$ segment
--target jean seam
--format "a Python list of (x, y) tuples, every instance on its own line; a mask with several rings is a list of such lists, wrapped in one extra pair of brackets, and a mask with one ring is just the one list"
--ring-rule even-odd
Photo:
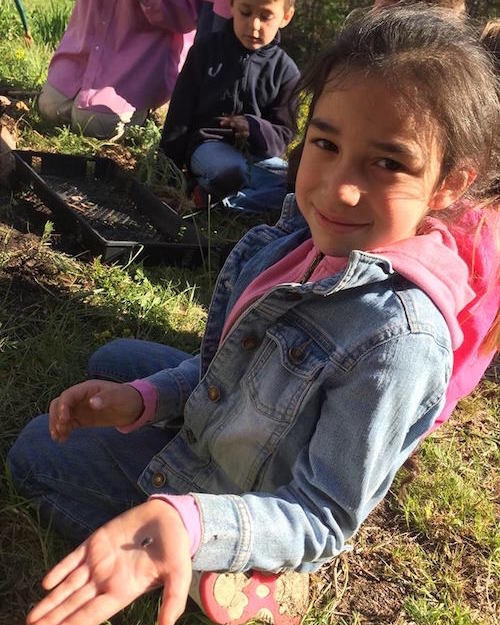
[(84, 529), (89, 533), (92, 533), (96, 528), (91, 526), (87, 524), (81, 519), (77, 519), (67, 510), (62, 508), (49, 496), (43, 493), (39, 498), (48, 506), (49, 510), (57, 510), (59, 514), (69, 520), (73, 523)]
[[(100, 490), (90, 488), (82, 485), (69, 482), (60, 478), (55, 478), (42, 473), (37, 473), (37, 480), (46, 486), (53, 487), (53, 490), (65, 497), (64, 493), (56, 488), (59, 483), (68, 487), (68, 485), (90, 494), (91, 495), (103, 496), (103, 492)], [(118, 498), (107, 493), (106, 494), (107, 500), (114, 504), (123, 505), (128, 504), (122, 498)]]
[(119, 376), (118, 374), (105, 370), (100, 370), (99, 373), (93, 374), (89, 370), (87, 373), (87, 378), (92, 379), (97, 379), (121, 383), (131, 381), (124, 376)]

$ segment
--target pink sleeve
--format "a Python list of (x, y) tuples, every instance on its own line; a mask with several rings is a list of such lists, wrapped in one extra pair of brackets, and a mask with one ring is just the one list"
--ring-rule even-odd
[(231, 4), (229, 0), (214, 0), (214, 12), (218, 15), (224, 18), (228, 19), (232, 17)]
[(152, 26), (160, 29), (167, 30), (174, 33), (187, 33), (195, 29), (198, 17), (199, 5), (198, 0), (139, 0), (139, 4), (146, 18)]
[(126, 434), (127, 433), (132, 432), (153, 421), (154, 419), (156, 409), (158, 394), (156, 388), (148, 381), (139, 379), (127, 384), (137, 390), (141, 396), (143, 404), (143, 410), (138, 419), (128, 426), (117, 427), (118, 431)]
[(176, 495), (157, 494), (150, 496), (150, 499), (161, 499), (175, 508), (180, 515), (189, 537), (190, 541), (190, 554), (192, 558), (198, 549), (201, 541), (201, 520), (200, 515), (195, 498), (191, 495)]

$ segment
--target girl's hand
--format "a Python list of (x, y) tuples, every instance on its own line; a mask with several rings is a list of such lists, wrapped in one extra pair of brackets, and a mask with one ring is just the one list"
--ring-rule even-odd
[(122, 426), (131, 424), (140, 416), (143, 410), (142, 398), (139, 392), (129, 385), (99, 380), (89, 380), (64, 390), (60, 396), (51, 402), (49, 410), (49, 427), (52, 439), (61, 443), (65, 442), (75, 428), (90, 426)]
[(248, 121), (245, 116), (225, 116), (220, 118), (220, 125), (223, 127), (228, 127), (233, 129), (236, 137), (241, 138), (247, 138), (249, 135), (249, 125)]
[[(158, 625), (172, 625), (184, 611), (191, 579), (191, 561), (189, 551), (189, 538), (179, 514), (172, 506), (160, 500), (151, 500), (122, 514), (100, 528), (49, 572), (42, 582), (44, 589), (51, 591), (27, 616), (27, 625), (98, 625), (126, 606), (142, 594), (163, 584), (163, 596)], [(148, 536), (154, 540), (144, 548), (140, 543)]]

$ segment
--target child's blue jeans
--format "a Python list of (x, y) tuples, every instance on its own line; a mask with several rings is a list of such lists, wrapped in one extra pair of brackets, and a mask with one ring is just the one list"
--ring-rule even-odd
[(190, 169), (203, 189), (214, 196), (216, 200), (223, 199), (223, 205), (232, 209), (251, 212), (268, 212), (274, 210), (280, 210), (287, 191), (287, 162), (278, 157), (274, 157), (254, 162), (250, 165), (247, 159), (238, 149), (231, 145), (217, 140), (208, 140), (198, 146), (191, 156)]
[(242, 187), (247, 186), (250, 181), (249, 165), (244, 155), (234, 146), (219, 140), (207, 140), (199, 145), (194, 151), (191, 157), (190, 164), (191, 171), (205, 191), (214, 195), (219, 199), (237, 191)]
[(281, 210), (284, 199), (288, 191), (287, 186), (287, 162), (279, 157), (274, 157), (253, 164), (250, 168), (250, 182), (248, 186), (241, 189), (235, 193), (224, 198), (221, 203), (228, 209), (251, 213), (267, 213)]
[[(137, 479), (153, 456), (163, 448), (175, 434), (175, 429), (147, 426), (128, 434), (123, 434), (114, 428), (83, 428), (73, 431), (67, 442), (62, 445), (51, 440), (48, 427), (48, 415), (44, 414), (34, 419), (26, 426), (9, 452), (7, 460), (17, 491), (38, 505), (43, 519), (68, 537), (80, 542), (101, 525), (126, 510), (145, 501), (148, 496), (137, 485)], [(121, 339), (104, 346), (90, 358), (88, 376), (123, 382), (144, 377), (164, 368), (174, 367), (190, 355), (170, 347), (150, 342)]]

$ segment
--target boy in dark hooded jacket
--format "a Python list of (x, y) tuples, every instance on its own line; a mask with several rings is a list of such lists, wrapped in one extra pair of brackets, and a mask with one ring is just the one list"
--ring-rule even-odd
[[(233, 17), (223, 30), (203, 37), (191, 48), (174, 90), (162, 134), (161, 147), (179, 168), (187, 167), (203, 191), (221, 199), (249, 185), (255, 186), (255, 176), (259, 178), (259, 192), (265, 187), (270, 168), (284, 169), (280, 158), (295, 132), (295, 110), (293, 94), (299, 75), (296, 65), (280, 46), (279, 29), (287, 25), (294, 14), (293, 0), (232, 0), (231, 5)], [(278, 176), (284, 189), (286, 185), (285, 176)]]

